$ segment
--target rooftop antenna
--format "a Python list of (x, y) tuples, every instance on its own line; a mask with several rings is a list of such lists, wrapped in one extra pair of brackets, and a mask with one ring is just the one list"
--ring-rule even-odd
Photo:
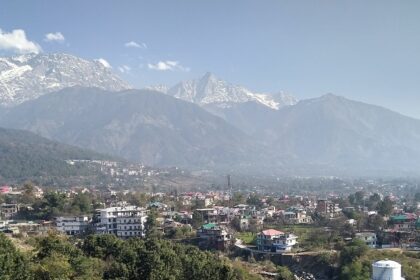
[(233, 207), (232, 202), (232, 194), (231, 177), (229, 173), (227, 176), (227, 185), (229, 193), (229, 204), (228, 202), (229, 208), (227, 218), (228, 219), (228, 223), (230, 223), (230, 207)]

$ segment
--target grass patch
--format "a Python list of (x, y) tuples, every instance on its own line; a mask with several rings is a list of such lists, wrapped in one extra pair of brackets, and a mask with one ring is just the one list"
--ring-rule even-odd
[(255, 245), (255, 241), (257, 234), (255, 234), (251, 232), (238, 232), (235, 237), (242, 240), (244, 244), (251, 245)]

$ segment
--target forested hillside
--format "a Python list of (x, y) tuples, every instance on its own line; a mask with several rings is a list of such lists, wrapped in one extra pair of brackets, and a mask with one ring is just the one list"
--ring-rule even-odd
[(27, 178), (43, 176), (58, 176), (62, 177), (87, 174), (89, 171), (84, 166), (70, 165), (65, 160), (72, 159), (104, 159), (106, 156), (78, 148), (52, 141), (46, 139), (29, 132), (17, 130), (0, 128), (0, 178)]

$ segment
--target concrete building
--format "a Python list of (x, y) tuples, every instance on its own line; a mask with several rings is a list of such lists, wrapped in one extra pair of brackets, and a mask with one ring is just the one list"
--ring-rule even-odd
[(86, 216), (76, 216), (74, 217), (57, 217), (55, 223), (56, 221), (56, 226), (57, 230), (71, 236), (78, 235), (85, 233), (91, 223), (91, 221), (90, 217)]
[(0, 214), (1, 218), (6, 219), (10, 219), (14, 217), (20, 209), (19, 204), (13, 204), (4, 203), (0, 204)]
[(297, 236), (293, 234), (285, 233), (284, 232), (272, 229), (268, 229), (261, 232), (257, 235), (257, 244), (258, 250), (262, 251), (271, 252), (284, 252), (291, 251), (292, 247), (297, 244)]
[(291, 224), (312, 224), (313, 220), (311, 216), (306, 214), (308, 213), (303, 209), (299, 208), (293, 208), (295, 207), (287, 209), (288, 210), (283, 213), (283, 217), (284, 217), (286, 223)]
[(103, 233), (114, 234), (119, 237), (124, 239), (131, 237), (143, 237), (145, 233), (144, 231), (145, 229), (144, 225), (147, 219), (146, 209), (135, 206), (123, 206), (121, 207), (113, 207), (102, 209), (98, 209), (96, 213), (96, 231), (99, 233)]
[(199, 247), (207, 249), (211, 249), (224, 250), (228, 248), (233, 239), (232, 235), (227, 231), (227, 229), (222, 226), (218, 225), (214, 223), (209, 223), (203, 225), (197, 232), (197, 236), (199, 240)]
[(393, 216), (390, 217), (390, 227), (392, 228), (396, 231), (414, 231), (416, 227), (417, 215), (413, 213), (406, 213), (402, 214)]
[(372, 248), (376, 248), (377, 244), (377, 237), (376, 233), (372, 232), (360, 232), (355, 234), (355, 238), (360, 240), (364, 242), (368, 247)]
[(320, 199), (317, 201), (316, 212), (318, 213), (327, 217), (328, 217), (332, 218), (337, 216), (341, 213), (341, 209), (340, 209), (338, 204), (332, 202), (326, 199)]

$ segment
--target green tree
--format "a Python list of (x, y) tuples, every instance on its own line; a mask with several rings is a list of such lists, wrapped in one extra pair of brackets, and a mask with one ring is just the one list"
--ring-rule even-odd
[(389, 216), (392, 212), (394, 203), (393, 202), (389, 197), (386, 197), (383, 201), (379, 202), (377, 208), (378, 213), (382, 216)]
[(416, 193), (414, 198), (415, 202), (420, 202), (420, 192), (418, 192)]
[(235, 230), (237, 231), (241, 231), (240, 218), (236, 216), (230, 221), (230, 223), (231, 227)]
[(257, 206), (255, 207), (260, 208), (262, 205), (261, 197), (257, 194), (250, 194), (250, 195), (247, 200), (247, 204), (254, 206)]
[(283, 266), (279, 266), (277, 270), (278, 275), (277, 278), (279, 280), (293, 280), (295, 279), (294, 275), (287, 267)]
[(72, 204), (72, 208), (74, 212), (75, 210), (75, 214), (88, 214), (92, 212), (93, 211), (92, 206), (92, 201), (91, 197), (87, 194), (83, 193), (78, 193), (73, 199)]
[(385, 223), (385, 222), (382, 216), (380, 215), (373, 215), (369, 216), (367, 221), (368, 223), (368, 227), (373, 230), (378, 231), (384, 227)]
[(36, 200), (35, 193), (35, 188), (32, 182), (28, 181), (24, 183), (22, 195), (21, 200), (22, 203), (28, 204), (32, 204)]
[(363, 241), (359, 240), (353, 240), (353, 241), (343, 248), (340, 255), (341, 264), (344, 265), (351, 263), (353, 260), (361, 256), (367, 252), (368, 248), (367, 246)]
[(158, 216), (157, 210), (153, 208), (151, 208), (147, 217), (147, 219), (145, 225), (145, 229), (146, 237), (149, 238), (158, 238), (162, 235), (161, 234), (158, 228), (157, 218)]
[(355, 260), (349, 264), (345, 265), (341, 268), (341, 275), (340, 279), (347, 280), (365, 280), (370, 279), (370, 267), (369, 263), (363, 263), (359, 260)]
[(202, 214), (200, 212), (196, 211), (194, 211), (192, 217), (192, 226), (197, 229), (197, 228), (201, 227), (204, 223), (204, 219)]
[(378, 193), (374, 193), (374, 194), (370, 196), (367, 204), (368, 204), (369, 209), (375, 209), (377, 208), (377, 204), (381, 201), (381, 198), (379, 194)]
[(91, 235), (86, 237), (81, 246), (82, 251), (88, 256), (101, 259), (106, 260), (110, 258), (119, 256), (119, 252), (123, 251), (124, 242), (112, 234), (106, 234), (102, 235)]
[(246, 199), (245, 195), (241, 192), (237, 192), (233, 193), (231, 201), (232, 201), (232, 205), (234, 206), (240, 204), (244, 204), (246, 203)]
[(29, 265), (28, 261), (24, 257), (16, 248), (8, 238), (2, 233), (0, 233), (0, 280), (17, 280), (32, 279), (29, 270)]
[(52, 254), (44, 258), (37, 263), (34, 268), (34, 273), (35, 279), (46, 280), (65, 280), (70, 279), (74, 274), (74, 272), (67, 256), (61, 254), (54, 251)]

